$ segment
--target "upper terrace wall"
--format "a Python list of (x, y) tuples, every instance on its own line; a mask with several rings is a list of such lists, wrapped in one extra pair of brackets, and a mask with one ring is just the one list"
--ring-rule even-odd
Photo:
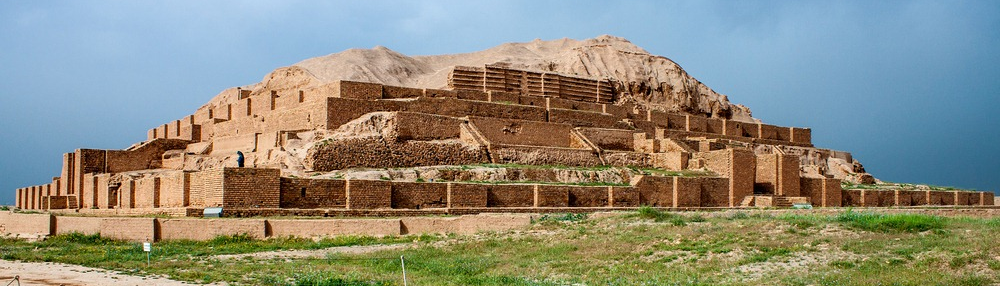
[(448, 84), (450, 88), (458, 90), (462, 89), (470, 90), (514, 92), (527, 95), (556, 97), (591, 102), (610, 103), (615, 101), (613, 89), (609, 81), (559, 75), (560, 74), (510, 69), (498, 66), (487, 65), (483, 67), (472, 67), (456, 66), (450, 74)]

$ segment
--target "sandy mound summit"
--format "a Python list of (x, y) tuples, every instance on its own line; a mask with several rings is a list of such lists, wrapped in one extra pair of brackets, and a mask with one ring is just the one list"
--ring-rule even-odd
[[(467, 66), (500, 65), (512, 68), (612, 80), (619, 102), (632, 102), (656, 110), (711, 116), (746, 121), (755, 121), (748, 107), (730, 103), (727, 97), (714, 91), (688, 74), (677, 64), (666, 57), (654, 55), (623, 38), (604, 35), (592, 39), (576, 40), (566, 38), (548, 41), (537, 40), (524, 43), (507, 43), (482, 51), (460, 54), (425, 56), (407, 56), (380, 46), (370, 49), (352, 49), (333, 54), (304, 60), (291, 66), (277, 69), (269, 74), (259, 83), (245, 87), (256, 94), (273, 91), (294, 90), (317, 86), (339, 80), (363, 81), (398, 86), (429, 88), (443, 88), (447, 86), (448, 75), (454, 66)], [(221, 97), (212, 101), (226, 101)]]

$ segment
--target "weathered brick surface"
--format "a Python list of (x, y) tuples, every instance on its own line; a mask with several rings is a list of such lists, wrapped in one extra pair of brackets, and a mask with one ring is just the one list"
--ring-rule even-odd
[(381, 99), (382, 97), (383, 86), (379, 84), (362, 82), (346, 81), (335, 81), (334, 86), (338, 92), (337, 97), (370, 100)]
[(191, 172), (179, 171), (166, 173), (161, 175), (160, 180), (159, 203), (159, 207), (183, 207), (188, 206), (190, 202), (191, 176)]
[(610, 187), (611, 191), (612, 201), (612, 207), (638, 207), (640, 204), (640, 194), (638, 189), (633, 187)]
[(550, 123), (533, 121), (476, 117), (471, 117), (470, 121), (483, 136), (490, 142), (496, 144), (524, 145), (539, 146), (562, 147), (570, 148), (570, 132), (573, 127), (567, 124)]
[(791, 141), (796, 143), (811, 144), (811, 129), (807, 128), (791, 128)]
[(391, 182), (387, 181), (350, 180), (349, 180), (348, 179), (346, 188), (347, 198), (347, 209), (367, 209), (392, 208), (392, 187)]
[(533, 205), (534, 187), (533, 185), (489, 185), (489, 189), (487, 193), (487, 207), (530, 207)]
[(318, 179), (288, 178), (281, 178), (281, 200), (280, 208), (329, 208), (346, 207), (346, 181), (342, 180)]
[(159, 202), (160, 180), (158, 177), (146, 177), (136, 180), (134, 196), (134, 208), (152, 208), (159, 207)]
[(758, 124), (759, 131), (758, 134), (758, 138), (764, 139), (775, 140), (779, 140), (778, 131), (779, 131), (777, 126), (765, 124)]
[(489, 97), (489, 102), (494, 102), (508, 104), (518, 104), (519, 100), (519, 96), (518, 93), (511, 92), (495, 91), (488, 91), (487, 93)]
[(568, 207), (569, 199), (569, 186), (559, 186), (537, 185), (535, 189), (534, 198), (536, 207)]
[(615, 117), (609, 114), (590, 111), (560, 109), (554, 108), (549, 110), (548, 111), (548, 121), (555, 123), (561, 123), (579, 127), (615, 128), (624, 128), (627, 126), (620, 122), (621, 119)]
[(610, 193), (608, 187), (598, 187), (577, 186), (568, 188), (568, 207), (605, 207), (609, 205), (608, 202)]
[(799, 185), (800, 172), (799, 157), (794, 155), (785, 155), (783, 154), (778, 156), (778, 168), (777, 172), (779, 181), (777, 182), (779, 195), (794, 197), (800, 196)]
[(22, 234), (45, 235), (51, 234), (53, 230), (53, 224), (54, 218), (49, 214), (23, 214), (4, 211), (0, 213), (0, 234)]
[(200, 241), (213, 239), (218, 236), (244, 234), (257, 239), (261, 239), (265, 238), (265, 221), (253, 219), (158, 219), (156, 221), (159, 231), (158, 239), (165, 240), (196, 240)]
[(886, 207), (895, 206), (895, 191), (880, 191), (875, 193), (877, 198), (877, 202), (876, 206), (882, 207)]
[(400, 223), (399, 219), (319, 219), (317, 220), (266, 220), (267, 232), (270, 237), (319, 237), (328, 236), (351, 235), (380, 236), (400, 235)]
[(469, 215), (458, 217), (407, 217), (400, 219), (401, 227), (401, 234), (445, 233), (468, 234), (472, 234), (483, 231), (498, 231), (511, 229), (530, 225), (531, 221), (531, 216), (522, 214), (480, 214), (478, 215)]
[(763, 154), (756, 157), (756, 169), (754, 185), (754, 192), (760, 194), (777, 194), (778, 168), (778, 154)]
[(97, 208), (97, 201), (98, 197), (96, 192), (98, 184), (98, 178), (92, 173), (88, 173), (83, 175), (81, 181), (82, 185), (80, 208), (86, 209), (93, 208)]
[(63, 155), (63, 159), (62, 172), (60, 182), (59, 191), (57, 191), (55, 195), (69, 194), (74, 193), (75, 181), (75, 165), (75, 153), (67, 153)]
[(699, 182), (700, 194), (700, 207), (730, 207), (730, 180), (726, 178), (701, 177)]
[(353, 138), (330, 141), (310, 149), (306, 159), (306, 166), (317, 171), (328, 171), (361, 167), (409, 167), (435, 165), (461, 165), (483, 163), (489, 162), (485, 149), (467, 147), (461, 143), (410, 141), (402, 143), (384, 141), (381, 137), (369, 137), (367, 138)]
[(144, 242), (150, 242), (155, 241), (155, 218), (103, 218), (100, 227), (100, 233), (101, 237), (122, 240)]
[(848, 206), (852, 207), (857, 206), (862, 206), (861, 190), (843, 190), (842, 203), (843, 206)]
[(711, 118), (705, 118), (705, 130), (704, 132), (713, 134), (717, 134), (721, 135), (724, 134), (724, 130), (723, 119)]
[(693, 178), (673, 177), (673, 185), (671, 207), (697, 207), (702, 204), (701, 199), (702, 195), (701, 182), (700, 178)]
[(674, 179), (671, 177), (641, 176), (635, 186), (638, 192), (639, 200), (638, 199), (639, 205), (658, 207), (672, 207), (673, 203)]
[(699, 116), (691, 115), (686, 115), (686, 131), (695, 132), (708, 132), (706, 118)]
[(417, 209), (428, 208), (443, 208), (447, 206), (447, 184), (443, 183), (420, 183), (398, 182), (391, 183), (392, 191), (391, 208)]
[(191, 173), (191, 184), (190, 206), (197, 207), (221, 207), (223, 203), (223, 169), (210, 169), (197, 172)]
[(135, 186), (135, 180), (127, 179), (122, 181), (118, 193), (119, 197), (118, 202), (118, 208), (126, 208), (126, 209), (135, 207), (135, 197), (136, 193)]
[(280, 206), (280, 170), (276, 169), (234, 168), (224, 168), (223, 193), (223, 208), (276, 208)]
[(112, 189), (110, 185), (110, 174), (100, 174), (96, 176), (97, 182), (97, 186), (95, 191), (97, 202), (96, 206), (100, 209), (108, 209), (112, 207), (117, 205), (118, 192), (118, 188)]
[(456, 98), (466, 100), (484, 101), (488, 101), (489, 97), (488, 93), (483, 91), (475, 90), (456, 90)]
[(89, 235), (100, 234), (102, 218), (88, 217), (58, 216), (54, 216), (54, 224), (55, 234), (79, 233)]
[(157, 139), (146, 143), (134, 149), (126, 150), (107, 150), (106, 169), (108, 173), (116, 173), (139, 170), (160, 168), (161, 164), (162, 155), (165, 151), (170, 150), (184, 149), (191, 141), (175, 139)]
[(449, 200), (448, 208), (482, 208), (488, 206), (488, 199), (489, 185), (479, 184), (471, 184), (449, 183), (449, 192), (448, 196)]
[(608, 150), (631, 151), (635, 151), (634, 142), (633, 134), (636, 132), (631, 130), (615, 129), (591, 128), (581, 128), (580, 133), (584, 135), (588, 140), (602, 149)]
[(516, 145), (508, 145), (492, 144), (489, 149), (493, 163), (507, 163), (533, 165), (555, 165), (578, 166), (596, 166), (602, 164), (599, 157), (592, 150), (586, 149), (579, 149), (548, 147), (531, 147)]
[(431, 140), (439, 140), (460, 138), (460, 125), (465, 121), (450, 117), (426, 114), (407, 112), (397, 112), (395, 115), (397, 119), (396, 123), (397, 127), (396, 136), (397, 141), (418, 140), (428, 141)]

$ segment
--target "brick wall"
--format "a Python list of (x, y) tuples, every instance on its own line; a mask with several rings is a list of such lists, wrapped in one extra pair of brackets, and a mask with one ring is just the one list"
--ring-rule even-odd
[(74, 193), (75, 181), (75, 153), (67, 153), (63, 155), (63, 160), (62, 171), (59, 190), (55, 195), (70, 194)]
[(425, 114), (406, 112), (399, 112), (395, 114), (397, 126), (397, 140), (405, 141), (408, 140), (420, 140), (424, 141), (460, 138), (460, 125), (465, 121), (450, 117)]
[(431, 208), (443, 208), (447, 206), (447, 184), (439, 183), (420, 183), (398, 182), (392, 182), (391, 205), (392, 208), (414, 209)]
[(401, 235), (399, 219), (324, 219), (322, 220), (266, 220), (267, 230), (270, 237), (316, 237), (346, 235), (383, 236), (388, 236)]
[(578, 149), (551, 147), (533, 147), (514, 145), (508, 145), (492, 144), (489, 149), (493, 163), (509, 163), (533, 165), (555, 165), (578, 166), (596, 166), (602, 164), (599, 157), (594, 151), (587, 149)]
[(437, 165), (462, 165), (489, 162), (485, 148), (478, 148), (470, 147), (458, 142), (435, 142), (411, 141), (400, 143), (386, 141), (379, 137), (370, 137), (366, 138), (351, 138), (339, 140), (328, 141), (311, 149), (307, 156), (306, 162), (307, 168), (317, 171), (328, 171), (359, 167), (407, 167)]
[(725, 133), (724, 128), (723, 119), (711, 118), (704, 118), (705, 124), (705, 130), (704, 132), (713, 134), (717, 134), (721, 135)]
[(568, 207), (605, 207), (609, 206), (609, 197), (611, 194), (608, 187), (598, 186), (593, 187), (581, 186), (579, 187), (572, 187), (568, 188)]
[(778, 176), (777, 189), (779, 195), (795, 197), (800, 195), (799, 189), (800, 167), (799, 163), (800, 161), (799, 156), (782, 154), (777, 157), (778, 168), (777, 172)]
[[(812, 204), (818, 207), (837, 207), (841, 206), (842, 199), (841, 196), (842, 192), (840, 188), (840, 180), (824, 178), (800, 178), (800, 195), (802, 196), (809, 197)], [(909, 194), (902, 194), (908, 199), (909, 199)]]
[(347, 209), (367, 209), (392, 208), (392, 185), (390, 181), (348, 180), (347, 180), (347, 185), (346, 189), (347, 197)]
[(758, 124), (758, 136), (757, 138), (773, 140), (779, 140), (778, 131), (778, 127), (773, 125), (762, 124)]
[(160, 178), (156, 177), (145, 177), (135, 181), (135, 190), (133, 199), (135, 208), (152, 208), (159, 207)]
[(489, 185), (477, 184), (448, 183), (448, 208), (482, 208), (488, 206), (488, 199)]
[(210, 169), (202, 171), (191, 173), (191, 183), (190, 206), (195, 207), (215, 207), (222, 206), (223, 202), (223, 169)]
[(807, 128), (791, 128), (791, 141), (796, 143), (811, 144), (811, 129)]
[(609, 187), (611, 192), (610, 196), (611, 204), (610, 206), (615, 207), (638, 207), (640, 203), (639, 191), (633, 187)]
[(97, 202), (96, 206), (100, 209), (107, 209), (113, 206), (117, 206), (117, 200), (118, 196), (117, 192), (117, 188), (112, 189), (110, 185), (110, 174), (100, 174), (95, 176), (97, 180), (97, 186), (95, 191)]
[(342, 180), (318, 179), (288, 178), (280, 178), (281, 186), (280, 208), (334, 208), (346, 206), (346, 181)]
[(363, 82), (345, 81), (341, 80), (333, 83), (333, 86), (337, 92), (336, 97), (357, 99), (370, 100), (382, 99), (383, 86), (379, 84)]
[(127, 179), (122, 181), (118, 192), (119, 197), (118, 202), (118, 208), (135, 208), (135, 180)]
[(54, 224), (55, 234), (81, 233), (87, 235), (100, 234), (101, 228), (101, 218), (87, 217), (59, 216), (54, 216)]
[(420, 97), (423, 96), (423, 89), (419, 88), (402, 87), (396, 86), (390, 86), (386, 85), (382, 87), (382, 98), (387, 99), (412, 98)]
[(634, 142), (634, 135), (635, 131), (619, 129), (587, 128), (580, 128), (579, 130), (586, 138), (588, 140), (602, 149), (610, 150), (631, 151), (635, 151)]
[(3, 226), (0, 234), (22, 234), (45, 235), (53, 234), (54, 226), (54, 219), (52, 215), (48, 214), (23, 214), (4, 211), (0, 213), (0, 226)]
[(569, 191), (570, 187), (565, 186), (536, 185), (534, 191), (534, 207), (568, 207), (569, 199)]
[(134, 149), (126, 150), (107, 150), (106, 169), (108, 173), (118, 173), (137, 170), (154, 169), (161, 167), (162, 154), (168, 150), (172, 150), (185, 149), (190, 142), (186, 140), (172, 139), (158, 139), (146, 143)]
[(101, 220), (100, 231), (101, 237), (120, 240), (143, 242), (151, 242), (155, 241), (155, 218), (104, 218)]
[(588, 111), (560, 109), (554, 108), (548, 110), (548, 122), (569, 124), (573, 126), (582, 127), (615, 128), (627, 128), (626, 124), (620, 122), (621, 119), (606, 113)]
[(638, 192), (638, 201), (639, 205), (658, 207), (673, 207), (674, 178), (670, 177), (646, 176), (639, 176), (635, 185), (634, 183), (635, 188)]
[(158, 227), (159, 233), (158, 239), (167, 240), (196, 240), (200, 241), (209, 240), (219, 236), (245, 234), (257, 239), (263, 239), (266, 237), (264, 220), (248, 219), (157, 219), (156, 222)]
[(98, 191), (98, 177), (93, 173), (88, 173), (83, 176), (81, 181), (83, 186), (82, 187), (80, 204), (80, 208), (85, 209), (96, 208), (98, 204), (97, 189)]
[(755, 184), (754, 188), (756, 193), (778, 194), (778, 154), (762, 154), (757, 156), (756, 163)]
[(232, 168), (223, 168), (224, 177), (223, 182), (223, 208), (278, 208), (280, 204), (280, 169)]
[(574, 128), (570, 125), (564, 124), (530, 121), (506, 119), (475, 117), (471, 117), (470, 121), (488, 141), (494, 144), (529, 145), (533, 146), (570, 147), (570, 131)]
[(489, 185), (489, 188), (487, 192), (487, 207), (531, 207), (534, 203), (534, 185)]
[(161, 207), (184, 207), (189, 205), (190, 201), (191, 178), (190, 180), (191, 173), (183, 171), (176, 171), (162, 174), (160, 178), (159, 205)]

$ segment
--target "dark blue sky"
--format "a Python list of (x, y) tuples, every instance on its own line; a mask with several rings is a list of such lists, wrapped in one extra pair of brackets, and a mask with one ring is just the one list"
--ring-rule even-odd
[(819, 147), (851, 151), (876, 177), (890, 181), (934, 184), (994, 191), (1000, 188), (1000, 124), (993, 114), (1000, 101), (1000, 1), (625, 1), (619, 4), (602, 1), (514, 1), (486, 4), (475, 1), (360, 1), (337, 3), (310, 1), (13, 1), (0, 1), (0, 151), (0, 203), (12, 204), (14, 188), (46, 183), (60, 172), (61, 154), (79, 148), (121, 149), (144, 139), (147, 129), (191, 113), (224, 88), (257, 82), (271, 70), (309, 58), (353, 48), (370, 48), (379, 44), (408, 55), (460, 53), (485, 49), (503, 43), (567, 37), (581, 39), (607, 34), (624, 37), (652, 53), (668, 57), (715, 90), (752, 109), (754, 116), (772, 124), (813, 128), (814, 143)]

